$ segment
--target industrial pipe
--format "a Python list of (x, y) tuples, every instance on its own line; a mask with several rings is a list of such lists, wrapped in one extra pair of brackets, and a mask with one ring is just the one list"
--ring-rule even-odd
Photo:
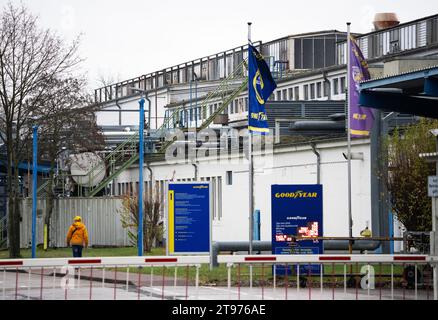
[[(215, 268), (219, 265), (217, 258), (218, 254), (222, 251), (226, 251), (239, 252), (237, 251), (247, 252), (249, 248), (249, 241), (229, 241), (225, 242), (213, 242), (212, 249), (212, 263)], [(365, 251), (366, 250), (371, 251), (375, 250), (380, 247), (381, 241), (372, 240), (366, 239), (362, 239), (353, 241), (353, 250)], [(347, 251), (349, 248), (349, 240), (326, 240), (323, 242), (324, 246), (324, 250), (343, 251)], [(272, 246), (271, 241), (252, 241), (252, 247), (253, 251), (272, 251)]]
[(316, 146), (314, 142), (311, 142), (310, 145), (314, 154), (316, 155), (317, 159), (317, 184), (320, 184), (320, 164), (321, 162), (320, 157), (320, 153), (316, 150)]

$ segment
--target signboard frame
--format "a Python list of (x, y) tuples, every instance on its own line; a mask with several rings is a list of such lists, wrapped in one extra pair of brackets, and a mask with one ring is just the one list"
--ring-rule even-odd
[[(282, 241), (276, 241), (276, 228), (280, 226), (285, 231), (291, 231), (290, 228), (296, 226), (291, 223), (286, 223), (287, 220), (291, 220), (300, 221), (304, 215), (307, 223), (312, 222), (318, 222), (318, 236), (323, 236), (324, 207), (323, 198), (324, 189), (322, 184), (272, 184), (270, 192), (271, 198), (271, 230), (272, 254), (279, 254), (276, 249), (288, 249), (292, 252), (293, 248), (289, 240), (284, 241), (285, 245), (281, 245)], [(299, 191), (305, 193), (320, 193), (315, 197), (318, 201), (310, 211), (313, 205), (308, 209), (303, 205), (307, 202), (297, 203), (300, 206), (296, 208), (297, 212), (284, 213), (285, 209), (285, 205), (280, 205), (280, 201), (274, 207), (274, 202), (280, 200), (275, 198), (275, 193), (279, 191), (287, 196), (280, 198), (292, 198), (292, 193)], [(309, 246), (307, 241), (315, 241), (311, 238), (308, 240), (298, 241), (296, 248), (298, 252), (289, 254), (307, 254), (305, 253), (298, 253), (303, 249), (305, 251), (316, 247), (319, 251), (314, 254), (322, 254), (324, 250), (323, 240), (318, 240), (318, 244), (314, 246)], [(308, 266), (304, 265), (300, 265), (300, 273), (307, 272), (309, 268), (312, 273), (320, 273), (319, 265), (312, 264)], [(278, 274), (285, 274), (284, 266), (276, 266), (275, 271)], [(283, 213), (274, 213), (275, 207), (277, 207)], [(306, 226), (297, 222), (297, 229)], [(314, 198), (306, 196), (299, 196), (299, 198)], [(293, 237), (299, 235), (294, 233), (289, 233)], [(289, 266), (287, 272), (291, 272), (291, 266)], [(286, 190), (275, 190), (276, 188), (284, 189)], [(291, 211), (294, 209), (286, 209)], [(306, 216), (306, 211), (309, 213)], [(317, 219), (313, 221), (310, 219)]]
[[(211, 181), (176, 181), (178, 182), (168, 181), (165, 186), (165, 193), (166, 199), (165, 204), (166, 226), (166, 255), (170, 256), (175, 255), (211, 255), (212, 251), (212, 236), (213, 230), (212, 226), (213, 214), (213, 190)], [(209, 213), (209, 252), (205, 251), (205, 252), (190, 251), (186, 252), (170, 252), (169, 247), (169, 236), (170, 232), (169, 223), (169, 197), (170, 185), (208, 185), (208, 191)]]

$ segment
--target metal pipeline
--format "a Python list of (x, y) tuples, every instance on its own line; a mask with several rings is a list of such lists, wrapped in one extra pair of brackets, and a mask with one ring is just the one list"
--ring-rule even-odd
[(321, 162), (320, 157), (320, 153), (316, 150), (316, 146), (314, 142), (311, 142), (310, 145), (314, 154), (316, 155), (317, 159), (317, 184), (320, 184), (320, 164)]
[(193, 165), (195, 170), (194, 177), (194, 181), (198, 181), (198, 165), (194, 163), (191, 164)]
[(150, 166), (150, 163), (148, 163), (147, 162), (146, 167), (148, 170), (150, 174), (150, 179), (149, 192), (150, 202), (152, 205), (152, 196), (153, 180), (153, 172)]
[(116, 105), (119, 109), (119, 126), (123, 125), (122, 124), (121, 116), (122, 114), (122, 109), (118, 102), (118, 99), (115, 100)]
[[(249, 241), (229, 241), (225, 242), (213, 242), (212, 249), (212, 263), (214, 267), (217, 267), (218, 265), (217, 257), (220, 252), (225, 251), (237, 252), (240, 251), (244, 252), (248, 252), (249, 248)], [(364, 251), (366, 250), (371, 251), (375, 250), (380, 247), (381, 241), (365, 239), (355, 240), (353, 243), (353, 250)], [(349, 240), (324, 240), (324, 250), (341, 251), (348, 251), (349, 247)], [(253, 251), (271, 251), (272, 249), (271, 241), (252, 241), (252, 247)]]

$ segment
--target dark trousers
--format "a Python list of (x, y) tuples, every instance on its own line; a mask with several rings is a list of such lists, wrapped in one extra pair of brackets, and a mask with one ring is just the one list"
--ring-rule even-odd
[(82, 252), (83, 246), (79, 245), (72, 245), (73, 257), (82, 257)]

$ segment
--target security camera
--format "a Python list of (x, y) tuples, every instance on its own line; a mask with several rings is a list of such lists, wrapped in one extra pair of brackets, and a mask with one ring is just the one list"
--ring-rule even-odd
[[(364, 160), (364, 156), (363, 152), (358, 152), (356, 153), (350, 153), (350, 159), (353, 160)], [(343, 156), (347, 161), (348, 159), (348, 153), (342, 152)]]

